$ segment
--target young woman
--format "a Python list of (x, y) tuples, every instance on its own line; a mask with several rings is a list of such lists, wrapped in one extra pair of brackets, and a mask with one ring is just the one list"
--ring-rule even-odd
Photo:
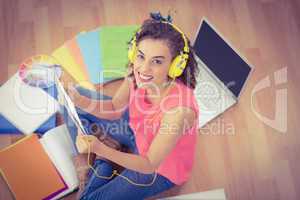
[[(132, 70), (132, 75), (125, 78), (115, 95), (109, 100), (92, 100), (81, 95), (75, 89), (71, 89), (71, 95), (77, 107), (87, 111), (98, 118), (112, 120), (118, 119), (129, 111), (129, 124), (132, 135), (126, 134), (111, 135), (117, 140), (130, 146), (132, 153), (124, 153), (108, 147), (92, 135), (84, 135), (78, 134), (76, 143), (80, 153), (91, 152), (102, 158), (95, 161), (94, 166), (95, 171), (90, 171), (87, 184), (79, 199), (142, 199), (152, 196), (169, 189), (176, 185), (180, 185), (187, 181), (191, 173), (194, 158), (199, 111), (193, 92), (196, 82), (197, 66), (188, 39), (177, 27), (162, 19), (149, 19), (145, 21), (132, 39), (129, 52), (129, 66)], [(111, 161), (125, 168), (118, 177), (115, 173), (107, 160)], [(100, 177), (104, 176), (108, 177), (112, 175), (112, 179)], [(87, 110), (93, 106), (94, 110)]]

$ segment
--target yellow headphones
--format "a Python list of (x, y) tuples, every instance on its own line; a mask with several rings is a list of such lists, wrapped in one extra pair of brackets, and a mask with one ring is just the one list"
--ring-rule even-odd
[[(165, 23), (171, 25), (174, 29), (180, 33), (183, 39), (184, 43), (184, 47), (182, 51), (180, 51), (179, 55), (176, 56), (172, 62), (169, 69), (168, 76), (173, 79), (180, 76), (183, 72), (187, 64), (187, 63), (189, 56), (189, 48), (187, 40), (184, 34), (178, 27), (171, 23), (170, 22), (160, 21), (160, 23)], [(131, 44), (128, 51), (128, 58), (131, 63), (133, 63), (137, 54), (136, 33), (131, 41)], [(140, 29), (136, 32), (138, 33), (142, 30)]]

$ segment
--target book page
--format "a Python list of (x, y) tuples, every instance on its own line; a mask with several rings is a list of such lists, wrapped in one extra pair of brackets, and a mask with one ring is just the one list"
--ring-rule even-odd
[(73, 191), (79, 184), (79, 182), (74, 164), (72, 159), (75, 153), (74, 146), (66, 126), (65, 124), (60, 126), (50, 130), (51, 131), (46, 132), (40, 140), (40, 142), (55, 166), (68, 186), (68, 189), (54, 198), (56, 199), (69, 193)]

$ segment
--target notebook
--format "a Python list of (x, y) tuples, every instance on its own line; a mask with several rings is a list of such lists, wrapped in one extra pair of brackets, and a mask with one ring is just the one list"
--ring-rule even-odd
[(54, 166), (48, 156), (43, 147), (39, 141), (38, 136), (34, 134), (30, 134), (12, 145), (0, 151), (0, 172), (6, 181), (15, 198), (19, 200), (33, 200), (50, 199), (65, 190), (66, 190), (67, 186)]
[(242, 92), (242, 90), (245, 86), (251, 72), (252, 72), (253, 68), (245, 58), (232, 47), (212, 25), (205, 17), (201, 22), (199, 27), (193, 44), (193, 48), (200, 72), (197, 78), (197, 85), (194, 91), (200, 111), (201, 115), (199, 122), (200, 127), (202, 127), (213, 119), (238, 102)]
[(36, 131), (37, 129), (57, 112), (59, 108), (59, 106), (55, 99), (50, 95), (40, 88), (30, 86), (24, 83), (19, 77), (18, 73), (14, 74), (4, 85), (0, 87), (0, 96), (1, 100), (0, 107), (0, 114), (14, 126), (24, 134), (30, 134)]

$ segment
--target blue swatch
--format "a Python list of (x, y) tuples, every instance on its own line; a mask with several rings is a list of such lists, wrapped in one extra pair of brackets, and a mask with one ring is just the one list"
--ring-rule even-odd
[(90, 80), (93, 84), (103, 83), (103, 77), (102, 73), (103, 69), (102, 64), (100, 44), (100, 28), (99, 28), (92, 31), (88, 32), (77, 35), (76, 39), (82, 55), (83, 55), (83, 59), (86, 66), (87, 66), (87, 70), (89, 74)]

